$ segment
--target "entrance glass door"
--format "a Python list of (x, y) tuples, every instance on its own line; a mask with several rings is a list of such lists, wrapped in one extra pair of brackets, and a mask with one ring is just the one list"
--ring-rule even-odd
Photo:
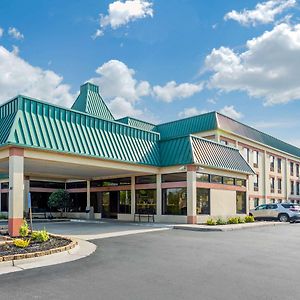
[(117, 218), (118, 210), (119, 196), (119, 192), (117, 191), (113, 191), (109, 192), (103, 192), (102, 195), (102, 206), (101, 204), (102, 210), (102, 218), (112, 218), (116, 219)]

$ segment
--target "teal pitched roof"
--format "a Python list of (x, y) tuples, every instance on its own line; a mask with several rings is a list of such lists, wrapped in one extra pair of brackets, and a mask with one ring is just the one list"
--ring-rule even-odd
[(155, 125), (151, 123), (140, 120), (135, 118), (129, 117), (125, 117), (117, 120), (118, 121), (125, 124), (135, 127), (145, 130), (150, 131), (155, 131)]
[(161, 159), (161, 165), (164, 166), (194, 164), (205, 167), (228, 170), (241, 173), (250, 174), (255, 174), (252, 169), (242, 156), (238, 149), (217, 143), (213, 141), (190, 135), (180, 137), (167, 140), (161, 140), (159, 144)]
[(99, 88), (98, 86), (88, 82), (86, 83), (80, 87), (80, 93), (73, 105), (72, 109), (76, 110), (105, 119), (110, 120), (114, 120), (114, 118), (112, 114), (103, 100), (99, 92)]
[(161, 134), (161, 139), (166, 139), (183, 136), (190, 134), (217, 129), (218, 127), (216, 115), (216, 112), (210, 112), (208, 113), (191, 117), (170, 122), (162, 124), (157, 125), (154, 129)]
[(1, 145), (16, 145), (76, 154), (99, 157), (101, 158), (148, 165), (159, 165), (159, 151), (157, 143), (159, 138), (159, 134), (153, 132), (145, 131), (117, 122), (103, 119), (73, 110), (67, 109), (37, 100), (22, 96), (19, 96), (0, 107), (0, 114), (1, 118), (0, 123), (6, 126), (1, 129)]
[(219, 113), (217, 113), (217, 116), (220, 129), (231, 132), (240, 136), (245, 137), (252, 140), (268, 146), (273, 148), (295, 156), (300, 157), (300, 149), (294, 146), (276, 138), (272, 136), (262, 132), (252, 127), (248, 126), (230, 118)]

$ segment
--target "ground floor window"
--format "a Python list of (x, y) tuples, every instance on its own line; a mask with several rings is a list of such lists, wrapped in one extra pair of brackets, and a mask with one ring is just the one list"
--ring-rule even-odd
[(259, 205), (259, 198), (254, 198), (254, 202), (253, 203), (254, 207), (260, 206)]
[(245, 214), (246, 212), (246, 192), (241, 192), (237, 191), (236, 194), (236, 213), (239, 214)]
[[(48, 206), (48, 200), (51, 194), (52, 193), (44, 192), (31, 192), (31, 200), (32, 212), (35, 213), (40, 213), (49, 212), (50, 210)], [(56, 209), (52, 209), (52, 211), (56, 211)]]
[(132, 213), (131, 212), (131, 191), (120, 191), (119, 200), (119, 213), (128, 214)]
[(94, 210), (94, 213), (100, 213), (101, 211), (100, 207), (101, 192), (91, 192), (90, 195), (90, 203)]
[(136, 212), (139, 213), (151, 213), (156, 214), (156, 189), (151, 189), (147, 190), (141, 189), (143, 190), (136, 190)]
[(197, 188), (197, 201), (196, 206), (197, 204), (196, 210), (197, 208), (197, 214), (210, 214), (210, 191), (209, 189)]
[(1, 211), (4, 212), (8, 212), (8, 193), (1, 193)]
[(70, 193), (70, 197), (71, 203), (70, 212), (85, 212), (87, 204), (87, 193), (83, 192), (85, 193)]
[(162, 192), (162, 202), (163, 214), (168, 215), (186, 215), (187, 213), (187, 197), (186, 192), (187, 194), (186, 188), (173, 188), (169, 189), (163, 189)]

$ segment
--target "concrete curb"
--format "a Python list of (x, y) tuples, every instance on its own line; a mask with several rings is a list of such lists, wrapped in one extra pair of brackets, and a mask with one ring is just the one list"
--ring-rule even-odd
[(77, 246), (70, 250), (41, 257), (37, 257), (20, 260), (14, 260), (0, 263), (0, 275), (3, 274), (36, 268), (64, 263), (74, 261), (88, 256), (93, 253), (96, 249), (96, 245), (87, 241), (81, 240), (74, 240), (77, 242)]
[(261, 227), (276, 226), (289, 224), (290, 223), (270, 222), (256, 222), (258, 223), (253, 223), (222, 225), (216, 225), (212, 226), (206, 225), (190, 225), (186, 224), (180, 225), (175, 225), (174, 224), (173, 229), (186, 230), (192, 231), (213, 232), (224, 232), (237, 230), (258, 228)]

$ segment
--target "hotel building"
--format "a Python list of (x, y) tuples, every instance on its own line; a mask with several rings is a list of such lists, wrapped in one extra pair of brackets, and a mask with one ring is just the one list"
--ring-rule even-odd
[(122, 220), (133, 221), (136, 214), (153, 214), (156, 222), (198, 223), (203, 222), (209, 217), (225, 217), (247, 214), (250, 208), (262, 203), (286, 201), (299, 202), (299, 177), (300, 149), (295, 147), (216, 112), (212, 112), (193, 117), (157, 125), (152, 124), (129, 117), (116, 120), (100, 96), (99, 87), (90, 83), (81, 86), (80, 93), (71, 109), (19, 95), (0, 106), (0, 211), (8, 216), (9, 233), (16, 236), (24, 215), (28, 210), (28, 195), (31, 194), (31, 205), (35, 217), (49, 214), (47, 202), (51, 193), (59, 189), (65, 189), (70, 193), (71, 204), (66, 213), (68, 217), (79, 218), (115, 218)]

